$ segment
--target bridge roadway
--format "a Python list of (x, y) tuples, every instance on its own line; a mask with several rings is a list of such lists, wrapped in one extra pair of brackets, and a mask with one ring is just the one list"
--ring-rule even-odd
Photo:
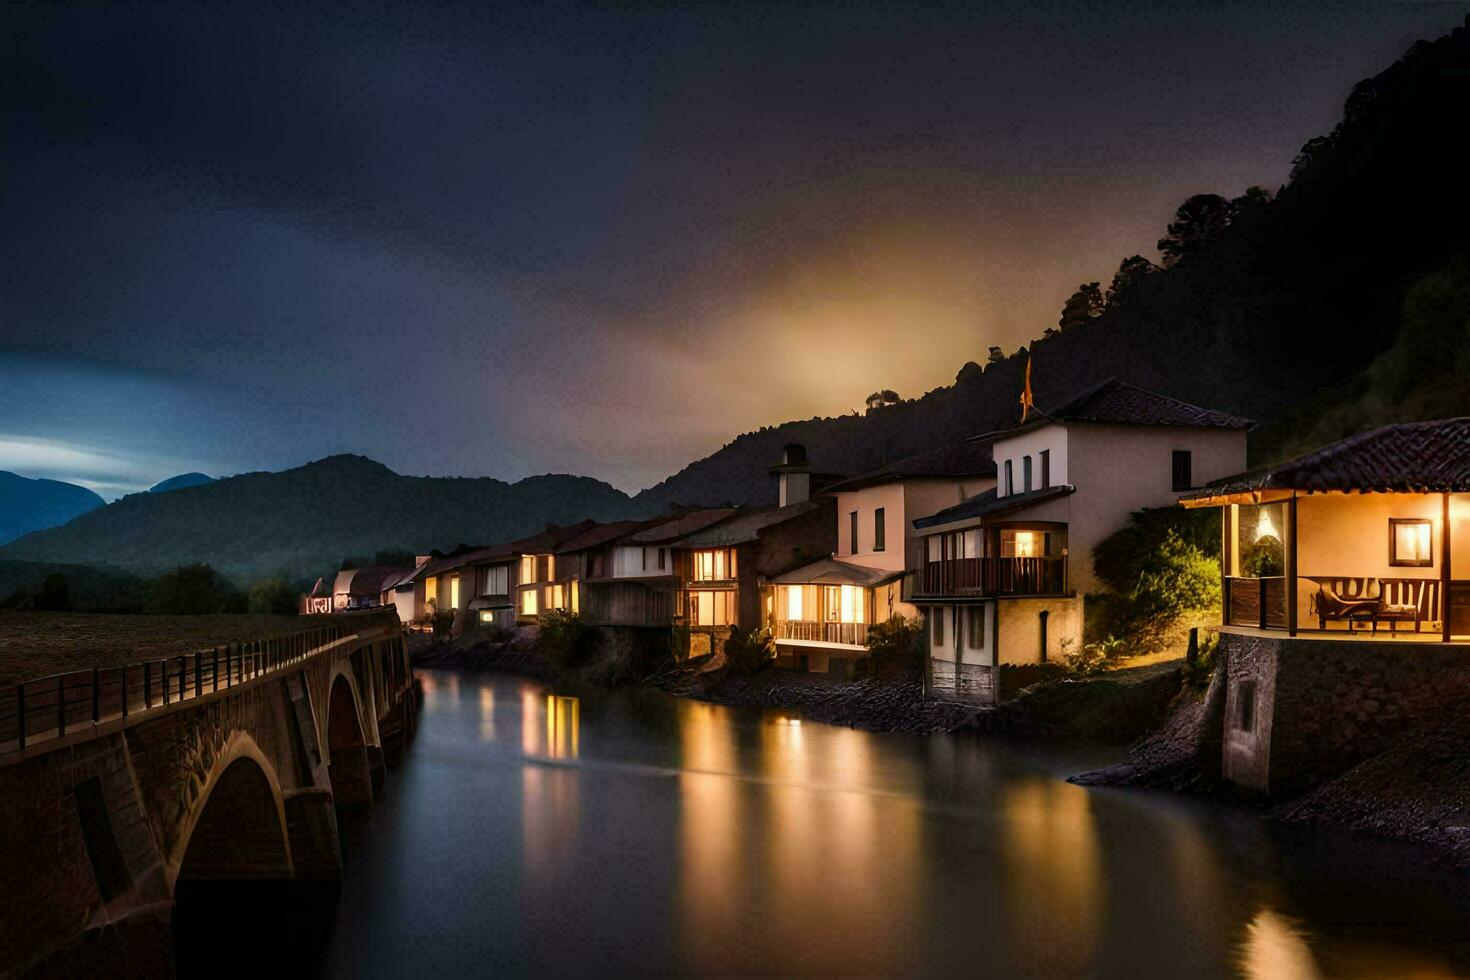
[(38, 678), (0, 690), (0, 977), (14, 973), (141, 975), (169, 965), (168, 926), (180, 882), (210, 879), (332, 881), (341, 869), (337, 808), (370, 805), (415, 725), (416, 699), (405, 640), (396, 614), (392, 610), (303, 618), (300, 631), (164, 660)]

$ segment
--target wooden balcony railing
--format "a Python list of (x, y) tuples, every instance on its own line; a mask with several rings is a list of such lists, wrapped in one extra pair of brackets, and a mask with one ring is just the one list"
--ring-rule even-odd
[(1224, 582), (1226, 621), (1228, 625), (1283, 629), (1287, 628), (1287, 603), (1286, 580), (1283, 576), (1257, 578), (1245, 577), (1225, 577)]
[(848, 623), (784, 620), (776, 622), (774, 632), (777, 639), (785, 639), (859, 646), (867, 646), (868, 623)]
[(919, 577), (916, 594), (930, 596), (982, 595), (1049, 595), (1066, 593), (1067, 587), (1067, 569), (1065, 556), (1050, 557), (992, 557), (953, 559), (926, 562)]

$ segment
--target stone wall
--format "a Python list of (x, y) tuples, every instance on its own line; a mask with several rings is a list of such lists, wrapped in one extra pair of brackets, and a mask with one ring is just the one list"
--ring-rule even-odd
[(960, 665), (957, 672), (954, 661), (932, 658), (927, 658), (929, 670), (929, 695), (938, 700), (951, 700), (980, 705), (989, 705), (995, 703), (995, 668), (983, 665), (966, 663)]
[(1396, 640), (1387, 642), (1260, 636), (1222, 630), (1219, 649), (1227, 686), (1221, 759), (1223, 777), (1239, 785), (1275, 796), (1291, 796), (1341, 773), (1383, 749), (1389, 740), (1411, 729), (1437, 709), (1470, 691), (1470, 646)]

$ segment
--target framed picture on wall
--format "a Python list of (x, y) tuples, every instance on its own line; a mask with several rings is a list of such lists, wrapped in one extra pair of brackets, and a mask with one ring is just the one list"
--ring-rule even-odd
[(1432, 521), (1425, 519), (1391, 519), (1389, 521), (1389, 565), (1404, 567), (1427, 567), (1433, 565), (1432, 532)]

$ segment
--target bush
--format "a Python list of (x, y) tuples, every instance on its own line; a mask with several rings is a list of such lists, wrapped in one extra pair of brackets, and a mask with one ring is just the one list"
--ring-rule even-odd
[(1166, 539), (1171, 535), (1209, 559), (1218, 560), (1220, 556), (1221, 528), (1219, 508), (1189, 509), (1170, 507), (1166, 508), (1147, 508), (1133, 513), (1123, 527), (1097, 544), (1093, 551), (1094, 572), (1113, 593), (1128, 594), (1137, 587), (1141, 576), (1152, 568)]
[(535, 643), (535, 650), (558, 670), (568, 669), (583, 661), (590, 650), (593, 635), (589, 629), (583, 625), (577, 613), (560, 610), (550, 610), (541, 614), (539, 618), (539, 630)]
[(456, 614), (451, 610), (431, 610), (429, 618), (432, 629), (433, 636), (437, 638), (446, 638), (451, 635)]
[(893, 677), (917, 677), (922, 675), (925, 662), (924, 633), (923, 627), (917, 619), (908, 619), (900, 615), (894, 615), (888, 621), (871, 626), (868, 633), (868, 645), (873, 661), (873, 671), (875, 675)]
[(1064, 648), (1063, 662), (1068, 674), (1074, 677), (1085, 677), (1103, 673), (1113, 668), (1124, 651), (1124, 641), (1118, 637), (1110, 636), (1100, 640), (1084, 643), (1080, 651), (1074, 654), (1067, 652)]
[(1089, 669), (1092, 662), (1116, 659), (1127, 645), (1129, 652), (1143, 653), (1161, 647), (1168, 632), (1184, 614), (1214, 607), (1220, 602), (1219, 541), (1219, 515), (1211, 510), (1208, 521), (1197, 518), (1198, 512), (1177, 508), (1144, 510), (1133, 514), (1126, 526), (1103, 541), (1094, 549), (1094, 566), (1103, 582), (1115, 591), (1111, 594), (1088, 597), (1084, 649), (1075, 655), (1081, 669)]
[(255, 583), (249, 591), (248, 608), (251, 613), (257, 613), (279, 615), (295, 615), (298, 611), (298, 595), (285, 581), (278, 579), (269, 579)]
[(724, 644), (724, 652), (726, 667), (732, 674), (747, 675), (755, 672), (775, 658), (775, 645), (770, 630), (765, 628), (749, 630), (734, 626)]
[(247, 599), (208, 564), (195, 564), (179, 567), (159, 578), (154, 584), (149, 604), (149, 610), (156, 613), (182, 615), (205, 615), (223, 613), (244, 613), (248, 607)]

